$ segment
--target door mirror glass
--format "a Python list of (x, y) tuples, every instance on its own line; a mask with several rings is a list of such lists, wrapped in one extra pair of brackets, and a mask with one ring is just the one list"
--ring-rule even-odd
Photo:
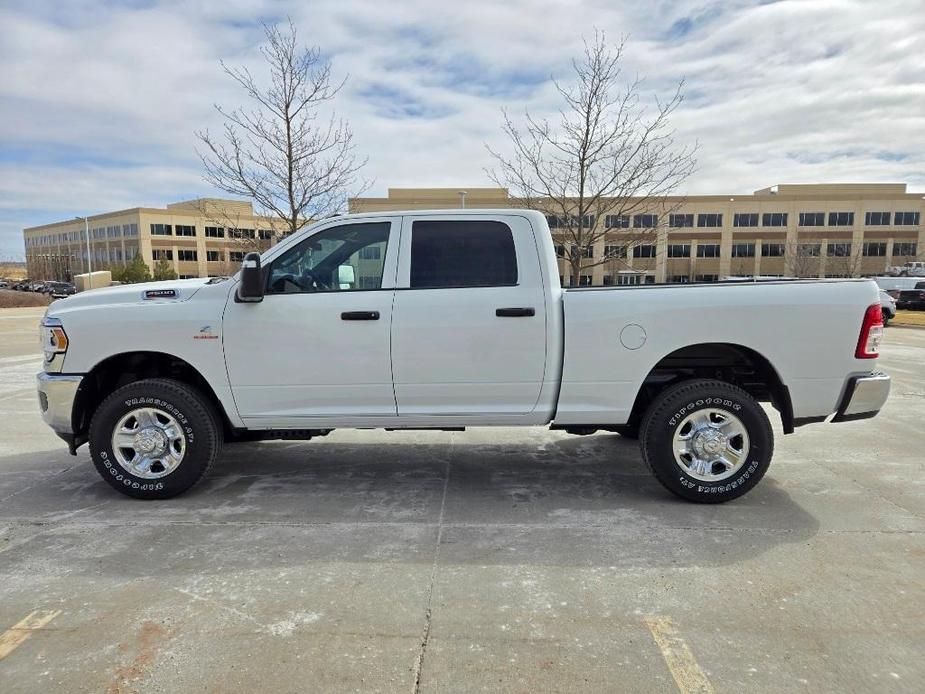
[(255, 252), (246, 254), (242, 263), (241, 278), (237, 289), (236, 296), (237, 300), (241, 302), (259, 302), (263, 300), (264, 292), (264, 286), (260, 255)]
[(355, 273), (352, 265), (340, 265), (338, 268), (338, 282), (341, 289), (348, 289), (352, 288), (355, 281)]

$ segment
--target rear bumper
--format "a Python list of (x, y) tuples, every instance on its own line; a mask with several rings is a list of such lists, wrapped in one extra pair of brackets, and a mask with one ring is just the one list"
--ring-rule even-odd
[(886, 373), (872, 373), (849, 378), (844, 394), (832, 422), (842, 422), (870, 418), (876, 415), (886, 402), (890, 391), (891, 379)]
[(63, 375), (40, 372), (37, 376), (37, 385), (38, 397), (43, 421), (49, 426), (60, 436), (66, 440), (73, 435), (72, 417), (74, 401), (83, 377), (82, 375)]

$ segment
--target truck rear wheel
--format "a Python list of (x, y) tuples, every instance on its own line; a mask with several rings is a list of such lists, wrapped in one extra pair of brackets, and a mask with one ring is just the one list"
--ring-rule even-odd
[(142, 499), (165, 499), (184, 492), (202, 478), (218, 454), (221, 441), (221, 429), (211, 404), (198, 391), (176, 380), (157, 378), (134, 382), (116, 390), (98, 407), (91, 421), (89, 441), (91, 456), (98, 472), (112, 487), (129, 496)]
[(766, 413), (750, 395), (736, 386), (718, 380), (689, 380), (668, 388), (656, 397), (643, 419), (640, 435), (642, 455), (647, 465), (662, 485), (675, 494), (688, 500), (704, 503), (724, 502), (742, 496), (758, 483), (769, 467), (773, 451), (773, 433)]

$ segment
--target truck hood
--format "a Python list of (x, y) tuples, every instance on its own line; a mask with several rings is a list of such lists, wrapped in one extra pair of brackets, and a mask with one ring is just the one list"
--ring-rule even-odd
[(52, 316), (60, 310), (134, 304), (165, 303), (178, 303), (188, 300), (206, 284), (227, 278), (193, 278), (195, 279), (176, 280), (120, 285), (88, 290), (54, 302), (49, 308), (47, 315)]

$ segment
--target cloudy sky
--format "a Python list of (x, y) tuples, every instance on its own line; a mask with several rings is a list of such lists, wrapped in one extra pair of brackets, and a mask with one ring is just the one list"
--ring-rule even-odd
[(369, 194), (383, 195), (389, 186), (490, 186), (483, 169), (491, 163), (482, 143), (503, 148), (499, 109), (553, 113), (558, 104), (549, 77), (568, 78), (569, 58), (579, 52), (581, 36), (598, 28), (614, 38), (627, 34), (626, 73), (644, 75), (646, 94), (666, 94), (680, 77), (686, 80), (686, 100), (672, 120), (680, 143), (699, 142), (698, 171), (681, 193), (743, 193), (781, 182), (907, 182), (913, 191), (925, 191), (925, 6), (921, 0), (755, 0), (549, 1), (301, 0), (294, 2), (259, 0), (30, 0), (0, 0), (0, 259), (23, 256), (22, 227), (132, 206), (160, 206), (179, 199), (218, 194), (202, 181), (194, 130), (219, 124), (212, 103), (236, 106), (243, 98), (220, 69), (218, 60), (254, 66), (263, 22), (292, 17), (306, 42), (319, 45), (339, 76), (350, 75), (336, 107), (354, 128), (359, 151), (370, 158), (364, 175), (375, 181)]

